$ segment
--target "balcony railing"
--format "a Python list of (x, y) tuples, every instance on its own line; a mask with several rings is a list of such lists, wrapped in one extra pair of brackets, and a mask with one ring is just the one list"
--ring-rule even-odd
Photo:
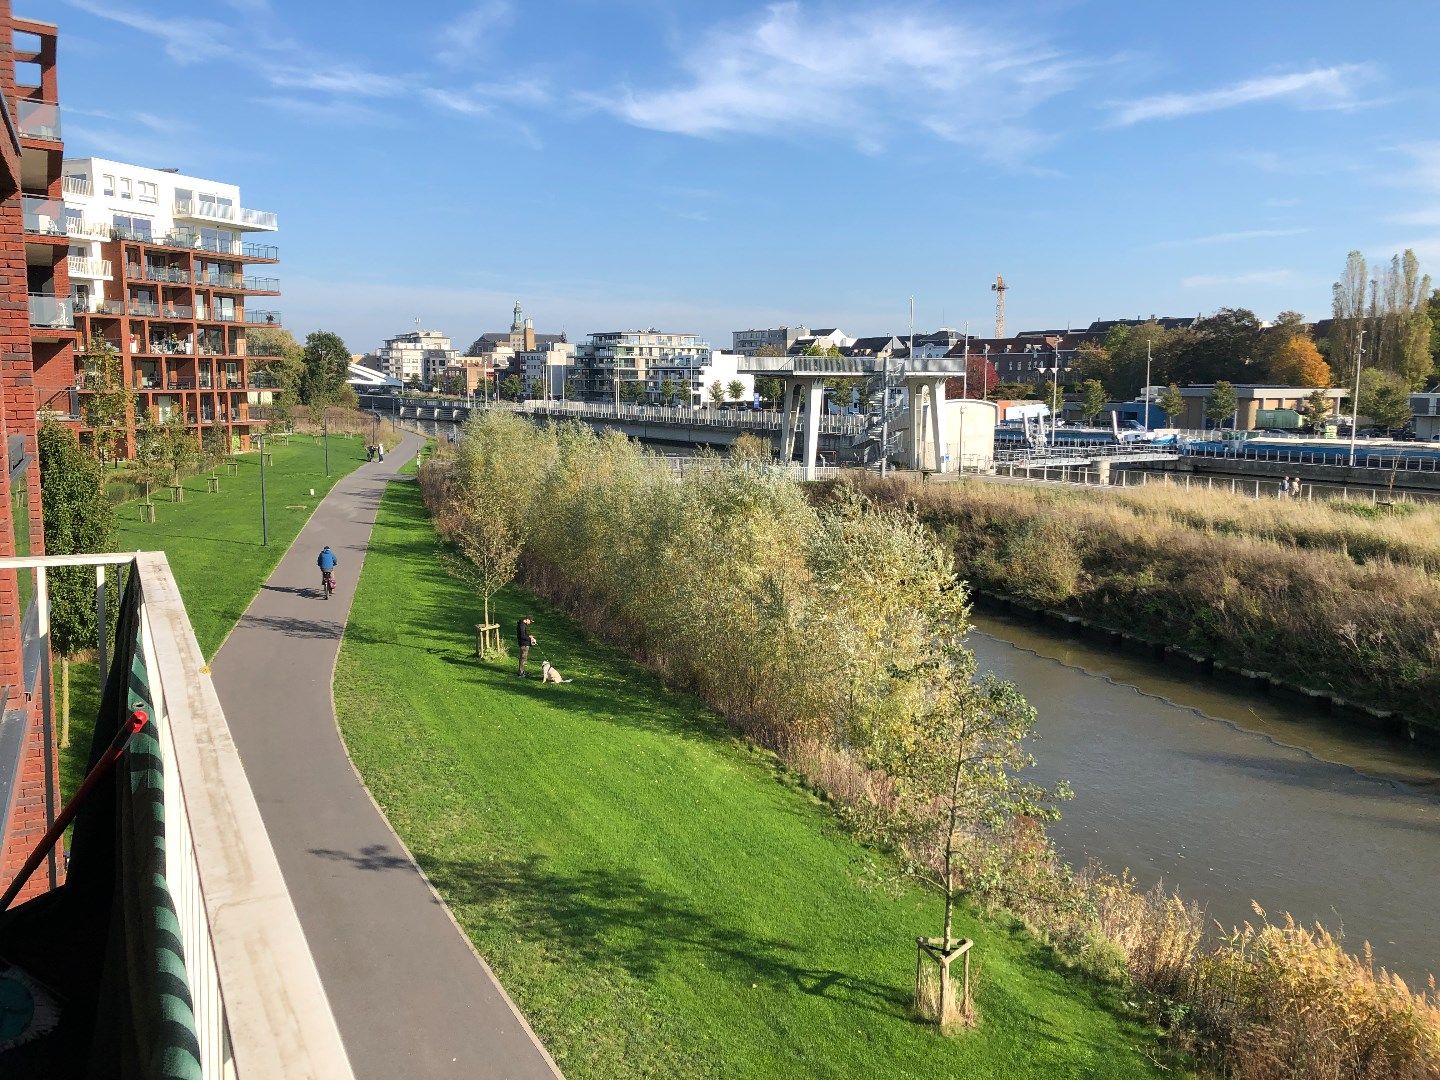
[(110, 260), (93, 258), (84, 256), (69, 255), (67, 259), (69, 276), (73, 278), (82, 278), (102, 280), (112, 280), (112, 265)]
[(25, 234), (61, 237), (68, 235), (63, 202), (59, 199), (25, 195), (22, 199), (22, 210), (23, 226)]
[(77, 313), (101, 314), (106, 315), (125, 315), (125, 301), (117, 299), (107, 299), (97, 296), (91, 296), (83, 305), (77, 302), (75, 309)]
[(177, 219), (213, 221), (238, 225), (242, 228), (262, 230), (274, 230), (278, 228), (278, 217), (275, 213), (243, 208), (206, 199), (175, 200), (172, 215)]
[(21, 135), (29, 137), (57, 142), (61, 140), (61, 123), (59, 106), (54, 103), (21, 99), (15, 102), (16, 125)]
[[(26, 924), (30, 974), (43, 986), (59, 973), (78, 979), (74, 965), (83, 964), (103, 1010), (124, 1001), (127, 1022), (68, 1032), (86, 1075), (114, 1075), (127, 1049), (139, 1044), (170, 1073), (209, 1079), (298, 1076), (344, 1079), (354, 1077), (329, 1002), (165, 554), (156, 553), (0, 558), (0, 571), (35, 574), (39, 634), (48, 654), (50, 623), (49, 573), (60, 566), (94, 568), (97, 626), (107, 628), (108, 575), (125, 577), (113, 637), (103, 632), (97, 640), (102, 702), (95, 724), (94, 747), (106, 747), (132, 718), (141, 724), (114, 767), (112, 778), (85, 807), (70, 850), (70, 874), (87, 885), (61, 919), (38, 913)], [(89, 951), (71, 949), (74, 918), (105, 920), (107, 939)], [(129, 957), (126, 963), (105, 963), (106, 956)]]
[(82, 177), (65, 176), (63, 180), (63, 193), (87, 198), (93, 194), (93, 187), (91, 181)]
[(211, 273), (196, 275), (196, 284), (227, 290), (247, 292), (280, 292), (279, 278), (267, 277), (244, 276), (239, 274)]
[(151, 264), (142, 265), (134, 263), (127, 263), (127, 276), (134, 280), (146, 280), (156, 282), (180, 284), (189, 284), (191, 280), (191, 273), (183, 268)]
[(281, 312), (275, 311), (264, 311), (246, 310), (244, 314), (244, 320), (247, 324), (281, 326), (282, 322)]
[(74, 301), (69, 297), (60, 297), (43, 294), (29, 294), (29, 326), (37, 328), (60, 329), (74, 329)]

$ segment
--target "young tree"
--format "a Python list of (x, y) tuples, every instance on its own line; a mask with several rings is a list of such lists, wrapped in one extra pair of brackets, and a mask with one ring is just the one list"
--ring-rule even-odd
[(120, 355), (117, 349), (99, 334), (92, 336), (78, 359), (83, 370), (82, 377), (84, 388), (90, 391), (85, 403), (86, 424), (92, 428), (92, 445), (102, 466), (116, 457), (136, 395), (133, 389), (125, 385)]
[(137, 418), (135, 429), (135, 442), (133, 458), (130, 464), (130, 475), (144, 490), (145, 519), (153, 521), (155, 515), (152, 494), (154, 485), (163, 482), (168, 473), (164, 432), (161, 424), (156, 421), (152, 410), (144, 410)]
[(1307, 387), (1322, 387), (1327, 388), (1331, 385), (1332, 375), (1329, 365), (1324, 361), (1314, 343), (1306, 336), (1293, 333), (1278, 349), (1271, 362), (1270, 373), (1271, 380), (1281, 385)]
[(1102, 410), (1108, 399), (1104, 385), (1097, 379), (1091, 378), (1084, 381), (1081, 385), (1081, 413), (1086, 423), (1093, 423), (1096, 418)]
[[(113, 547), (114, 511), (103, 493), (103, 466), (80, 447), (73, 432), (48, 419), (38, 433), (39, 467), (45, 502), (44, 523), (45, 551), (53, 556), (103, 552)], [(94, 570), (88, 567), (56, 567), (49, 570), (51, 648), (61, 659), (61, 720), (59, 746), (69, 747), (70, 691), (70, 661), (96, 644), (99, 628), (96, 623)]]
[(907, 675), (919, 692), (907, 714), (858, 733), (866, 763), (890, 778), (894, 786), (887, 808), (865, 818), (866, 830), (901, 850), (909, 872), (943, 898), (943, 931), (941, 937), (926, 939), (919, 947), (938, 964), (938, 994), (932, 1002), (917, 979), (917, 1007), (942, 1027), (974, 1017), (966, 984), (957, 1007), (949, 967), (962, 954), (963, 942), (953, 933), (956, 902), (972, 887), (988, 839), (1004, 835), (1018, 816), (1045, 819), (1057, 816), (1050, 803), (1069, 794), (1063, 784), (1051, 792), (1020, 777), (1035, 762), (1024, 746), (1034, 727), (1035, 713), (1013, 685), (989, 676), (976, 680), (976, 660), (963, 643), (968, 621), (961, 612), (957, 618), (934, 618), (933, 660)]
[(197, 446), (195, 433), (187, 428), (182, 410), (177, 405), (159, 428), (157, 452), (170, 484), (176, 491), (175, 501), (182, 501), (181, 473), (195, 464), (200, 457), (200, 452)]
[(659, 392), (662, 401), (668, 404), (672, 402), (676, 392), (676, 386), (673, 380), (667, 377), (661, 381)]
[(745, 386), (743, 382), (737, 378), (732, 380), (728, 383), (726, 388), (729, 398), (734, 402), (739, 402), (745, 393)]
[(502, 393), (507, 397), (516, 401), (521, 400), (524, 390), (523, 382), (519, 375), (512, 374), (505, 377), (501, 385)]
[(725, 396), (725, 389), (721, 381), (717, 379), (708, 386), (708, 398), (709, 404), (713, 407), (718, 407), (724, 402)]
[(521, 545), (518, 533), (499, 511), (494, 501), (471, 494), (451, 510), (453, 516), (444, 530), (456, 550), (442, 554), (443, 562), (449, 572), (476, 592), (482, 598), (484, 625), (492, 625), (490, 602), (494, 595), (513, 580), (517, 571)]
[(1332, 319), (1328, 357), (1335, 369), (1341, 372), (1354, 371), (1355, 353), (1359, 340), (1359, 331), (1365, 327), (1368, 270), (1365, 258), (1359, 250), (1348, 253), (1344, 276), (1332, 286)]
[(1403, 428), (1409, 421), (1412, 415), (1409, 402), (1410, 383), (1402, 376), (1396, 373), (1366, 368), (1361, 375), (1358, 413), (1367, 417), (1377, 426), (1392, 430)]
[(1317, 388), (1310, 394), (1305, 403), (1299, 411), (1305, 416), (1311, 431), (1315, 433), (1319, 433), (1331, 417), (1332, 413), (1331, 401), (1324, 389)]
[(1173, 426), (1176, 417), (1180, 416), (1185, 410), (1185, 401), (1177, 384), (1172, 382), (1156, 397), (1156, 404), (1167, 416), (1167, 425)]
[(783, 393), (783, 382), (779, 377), (769, 376), (763, 376), (756, 379), (756, 389), (761, 396), (762, 400), (774, 403), (779, 401)]
[(223, 427), (215, 425), (205, 431), (202, 439), (201, 458), (204, 467), (210, 470), (211, 476), (215, 477), (215, 471), (231, 452), (230, 439)]
[(1229, 381), (1221, 380), (1214, 384), (1205, 406), (1205, 416), (1217, 427), (1222, 425), (1225, 420), (1233, 418), (1238, 406), (1238, 398), (1233, 385)]

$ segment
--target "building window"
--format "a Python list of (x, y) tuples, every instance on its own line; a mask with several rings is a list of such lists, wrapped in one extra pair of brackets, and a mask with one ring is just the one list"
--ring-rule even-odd
[(115, 177), (105, 173), (102, 177), (102, 193), (104, 196), (113, 197), (115, 193)]
[(151, 219), (143, 217), (121, 214), (113, 214), (112, 223), (115, 228), (122, 231), (126, 236), (135, 239), (149, 240), (152, 236), (151, 225)]
[(121, 199), (132, 199), (132, 181), (128, 178), (120, 178), (120, 188), (119, 195)]
[(158, 185), (152, 182), (140, 181), (138, 184), (138, 198), (140, 202), (153, 203), (158, 203)]

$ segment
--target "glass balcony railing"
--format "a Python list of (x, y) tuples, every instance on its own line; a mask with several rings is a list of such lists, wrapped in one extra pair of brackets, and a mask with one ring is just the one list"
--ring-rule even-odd
[(68, 235), (66, 224), (64, 203), (60, 199), (48, 198), (27, 195), (22, 197), (22, 210), (23, 226), (25, 234), (62, 237)]
[(263, 325), (278, 326), (282, 325), (281, 313), (277, 311), (261, 311), (247, 310), (244, 314), (244, 322), (253, 325)]
[(59, 106), (54, 103), (20, 99), (15, 102), (17, 127), (21, 135), (29, 137), (57, 142), (61, 140), (61, 126)]
[(74, 329), (74, 301), (69, 297), (60, 297), (43, 294), (29, 294), (29, 323), (32, 328)]
[(173, 207), (173, 216), (178, 219), (213, 221), (234, 224), (244, 229), (273, 230), (278, 229), (278, 217), (275, 213), (239, 207), (229, 203), (203, 199), (176, 200)]

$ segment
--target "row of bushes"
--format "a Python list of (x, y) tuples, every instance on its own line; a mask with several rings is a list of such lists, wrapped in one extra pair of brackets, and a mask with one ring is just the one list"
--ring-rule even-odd
[(918, 515), (954, 554), (959, 571), (975, 587), (1094, 620), (1239, 667), (1264, 670), (1297, 684), (1394, 711), (1440, 732), (1440, 511), (1423, 507), (1369, 520), (1349, 512), (1345, 503), (1270, 502), (1164, 484), (1115, 494), (993, 485), (980, 481), (925, 486), (903, 479), (868, 477), (845, 482), (882, 506), (904, 508)]
[[(966, 609), (956, 602), (951, 552), (913, 512), (837, 490), (812, 503), (793, 483), (748, 464), (675, 472), (619, 436), (597, 436), (577, 425), (539, 428), (510, 416), (485, 415), (421, 469), (421, 488), (443, 534), (467, 527), (463, 504), (478, 499), (523, 540), (522, 575), (528, 585), (560, 604), (597, 635), (618, 643), (675, 684), (698, 693), (739, 729), (773, 749), (857, 823), (885, 813), (895, 800), (896, 779), (867, 766), (848, 739), (857, 713), (883, 725), (886, 711), (915, 708), (886, 673), (927, 662), (933, 643), (925, 612), (944, 611), (963, 621)], [(978, 830), (962, 848), (963, 876), (976, 902), (1014, 914), (1086, 971), (1134, 984), (1181, 1043), (1216, 1070), (1237, 1077), (1440, 1077), (1440, 1014), (1431, 987), (1418, 991), (1346, 950), (1322, 929), (1264, 919), (1225, 935), (1208, 934), (1203, 914), (1174, 895), (1138, 892), (1129, 880), (1092, 869), (1077, 873), (1060, 862), (1042, 826), (1022, 818), (1002, 831)], [(1053, 558), (1041, 545), (1024, 567), (1032, 575), (1052, 574)]]

